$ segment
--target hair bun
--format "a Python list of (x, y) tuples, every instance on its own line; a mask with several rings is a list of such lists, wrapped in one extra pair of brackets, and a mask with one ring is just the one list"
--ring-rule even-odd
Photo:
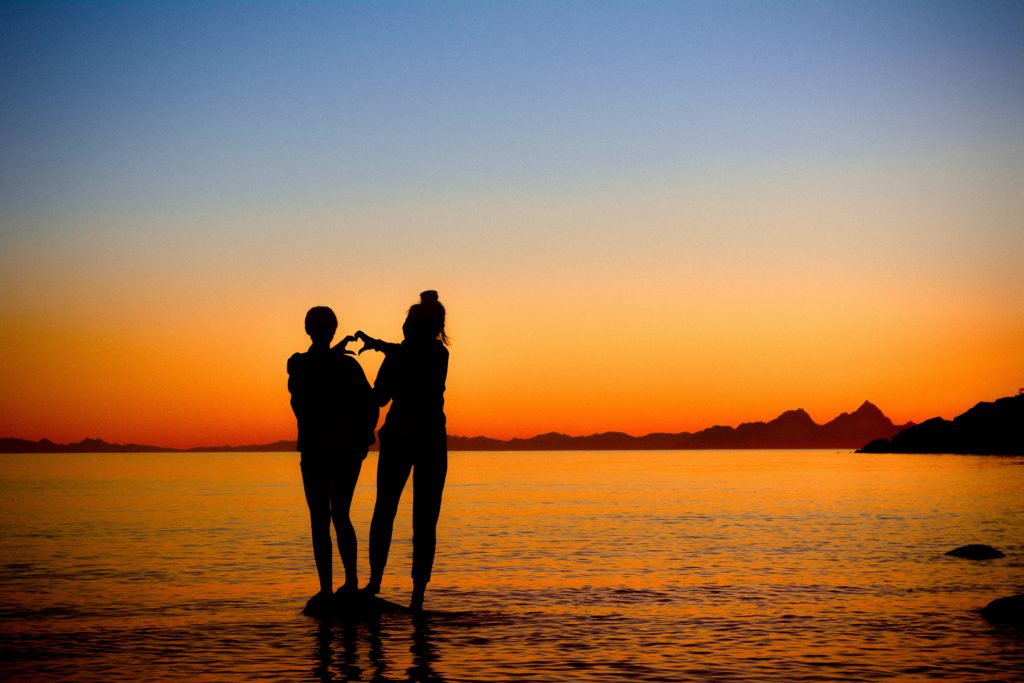
[(433, 290), (427, 290), (420, 293), (420, 299), (421, 303), (437, 303), (439, 299), (437, 291)]

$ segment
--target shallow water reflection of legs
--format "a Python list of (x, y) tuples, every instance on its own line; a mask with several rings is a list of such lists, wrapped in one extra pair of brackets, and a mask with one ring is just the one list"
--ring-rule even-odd
[[(380, 682), (403, 681), (421, 683), (444, 683), (445, 678), (436, 671), (435, 666), (441, 660), (428, 615), (404, 616), (383, 619), (379, 617), (357, 622), (353, 621), (322, 619), (315, 630), (315, 665), (312, 671), (313, 679), (326, 682), (369, 681)], [(410, 659), (405, 659), (405, 653), (409, 653)]]
[(413, 620), (413, 632), (412, 637), (413, 643), (410, 649), (412, 656), (413, 664), (408, 671), (408, 680), (413, 681), (445, 681), (434, 669), (432, 665), (440, 659), (431, 630), (430, 617), (426, 615), (414, 615)]
[[(329, 620), (321, 620), (316, 631), (316, 657), (317, 665), (313, 670), (314, 678), (324, 681), (352, 681), (363, 680), (363, 670), (358, 664), (358, 634), (356, 625), (347, 623), (335, 625)], [(336, 645), (341, 647), (336, 657)], [(335, 669), (341, 678), (334, 676)]]

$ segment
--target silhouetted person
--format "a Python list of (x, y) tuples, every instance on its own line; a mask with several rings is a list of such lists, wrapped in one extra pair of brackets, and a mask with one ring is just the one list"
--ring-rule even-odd
[(330, 345), (337, 328), (337, 318), (329, 307), (318, 306), (309, 310), (305, 319), (305, 329), (313, 341), (308, 351), (294, 354), (288, 360), (288, 386), (298, 425), (297, 448), (301, 454), (300, 465), (306, 501), (309, 509), (314, 557), (320, 582), (320, 591), (305, 605), (308, 612), (322, 611), (329, 606), (332, 595), (332, 550), (330, 526), (333, 521), (346, 578), (339, 591), (354, 591), (357, 586), (356, 536), (349, 517), (350, 505), (363, 460), (373, 440), (379, 409), (372, 399), (370, 386), (360, 365), (344, 347), (353, 337), (347, 337), (332, 349)]
[(421, 610), (426, 586), (430, 579), (436, 544), (436, 528), (447, 469), (447, 444), (443, 398), (449, 357), (445, 332), (445, 311), (435, 291), (424, 291), (419, 302), (410, 307), (403, 327), (404, 341), (400, 344), (386, 343), (358, 331), (355, 336), (364, 342), (364, 348), (380, 351), (386, 354), (374, 384), (373, 395), (377, 405), (382, 407), (390, 401), (391, 407), (379, 432), (380, 444), (377, 479), (377, 494), (369, 537), (371, 576), (365, 591), (375, 595), (379, 592), (392, 538), (393, 525), (400, 497), (411, 472), (413, 479), (413, 593), (409, 608)]

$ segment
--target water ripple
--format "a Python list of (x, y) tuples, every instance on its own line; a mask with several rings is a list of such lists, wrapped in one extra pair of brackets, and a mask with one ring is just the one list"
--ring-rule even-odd
[[(766, 465), (756, 453), (681, 453), (579, 454), (453, 454), (428, 615), (418, 618), (386, 613), (377, 618), (317, 622), (299, 613), (315, 582), (295, 461), (286, 454), (155, 456), (119, 470), (119, 456), (83, 456), (73, 462), (78, 479), (63, 475), (68, 461), (36, 457), (0, 474), (0, 678), (15, 681), (624, 681), (785, 681), (1016, 680), (1024, 666), (1024, 632), (1018, 627), (989, 626), (976, 611), (991, 598), (1024, 590), (1024, 468), (1004, 460), (882, 457), (866, 462), (851, 454), (780, 451)], [(409, 594), (409, 509), (401, 509), (385, 595), (400, 601)], [(973, 539), (1000, 545), (1005, 559), (977, 564), (942, 555), (945, 550)], [(352, 505), (362, 548), (372, 502), (372, 465)], [(987, 491), (984, 504), (964, 498), (963, 490)]]

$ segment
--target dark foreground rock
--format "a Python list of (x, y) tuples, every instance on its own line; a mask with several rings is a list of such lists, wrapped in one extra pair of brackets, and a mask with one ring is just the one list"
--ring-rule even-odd
[(1024, 455), (1024, 393), (1015, 396), (998, 399), (994, 402), (982, 402), (950, 421), (939, 418), (934, 418), (901, 431), (890, 439), (878, 439), (867, 444), (858, 452), (867, 453), (927, 453)]
[(384, 613), (399, 613), (412, 614), (417, 613), (407, 607), (379, 597), (359, 592), (344, 593), (338, 592), (331, 599), (320, 601), (315, 598), (310, 601), (303, 610), (304, 615), (316, 618), (333, 618), (358, 621), (377, 618)]
[(980, 560), (993, 559), (1005, 557), (1004, 553), (993, 547), (982, 544), (969, 544), (949, 551), (945, 553), (946, 555), (975, 560)]
[(995, 623), (1007, 623), (1024, 624), (1024, 594), (1018, 594), (1018, 595), (1000, 598), (994, 600), (981, 610), (981, 615), (986, 619)]

